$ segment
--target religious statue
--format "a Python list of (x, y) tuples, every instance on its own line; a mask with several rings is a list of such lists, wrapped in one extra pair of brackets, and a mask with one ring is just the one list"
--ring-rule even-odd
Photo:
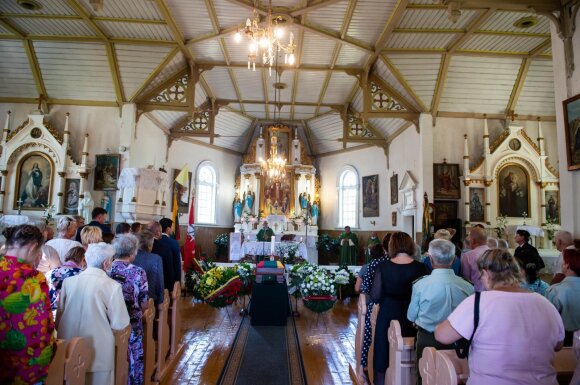
[(480, 198), (477, 192), (475, 192), (472, 197), (471, 201), (470, 210), (470, 216), (472, 221), (483, 221), (484, 217), (483, 208)]
[(370, 238), (368, 242), (367, 247), (365, 254), (365, 264), (370, 262), (371, 256), (371, 251), (373, 247), (381, 243), (376, 232), (372, 232), (371, 238)]
[(319, 202), (315, 200), (311, 206), (311, 225), (313, 226), (317, 226), (317, 222), (319, 214)]
[(299, 203), (303, 213), (306, 213), (310, 203), (310, 195), (306, 192), (299, 194)]
[(264, 242), (269, 242), (271, 241), (271, 237), (275, 235), (272, 229), (268, 227), (268, 222), (264, 220), (262, 229), (260, 229), (256, 237), (257, 241)]
[[(105, 209), (107, 212), (107, 218), (110, 218), (111, 216), (111, 199), (107, 192), (106, 191), (101, 201), (101, 207)], [(107, 221), (104, 223), (108, 223), (108, 219)]]
[(84, 193), (84, 197), (79, 201), (78, 210), (78, 215), (84, 217), (85, 221), (85, 223), (88, 223), (92, 221), (92, 211), (94, 207), (94, 202), (89, 192), (85, 191)]
[(356, 235), (351, 232), (350, 226), (346, 226), (344, 232), (340, 235), (339, 240), (341, 241), (341, 245), (339, 265), (356, 265), (358, 253), (358, 239)]
[(255, 198), (255, 193), (253, 192), (248, 188), (248, 191), (243, 193), (245, 194), (243, 196), (244, 205), (245, 210), (252, 212), (253, 205)]
[(242, 203), (239, 197), (238, 193), (236, 193), (235, 196), (233, 203), (233, 208), (234, 222), (238, 224), (241, 220), (242, 210)]

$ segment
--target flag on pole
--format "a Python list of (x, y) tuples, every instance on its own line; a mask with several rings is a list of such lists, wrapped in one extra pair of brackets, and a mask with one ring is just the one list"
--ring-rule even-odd
[(180, 195), (180, 192), (184, 190), (187, 192), (187, 186), (189, 186), (189, 175), (188, 166), (186, 163), (175, 179), (174, 184), (173, 204), (172, 215), (172, 220), (174, 224), (175, 231), (173, 236), (175, 240), (180, 240), (179, 221), (179, 206), (178, 195)]
[(195, 238), (194, 215), (194, 197), (192, 194), (191, 201), (191, 206), (189, 216), (189, 220), (188, 227), (187, 236), (184, 247), (183, 260), (183, 268), (185, 272), (193, 267), (195, 256)]

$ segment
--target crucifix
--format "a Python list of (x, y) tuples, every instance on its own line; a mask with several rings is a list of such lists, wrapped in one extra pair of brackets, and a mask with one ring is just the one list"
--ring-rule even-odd
[(15, 203), (17, 203), (18, 215), (21, 215), (22, 205), (23, 201), (20, 199)]

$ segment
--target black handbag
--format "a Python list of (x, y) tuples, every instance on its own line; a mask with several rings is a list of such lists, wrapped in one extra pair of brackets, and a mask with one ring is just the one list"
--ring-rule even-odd
[(469, 354), (470, 346), (479, 323), (479, 308), (481, 292), (475, 292), (474, 311), (474, 327), (473, 332), (469, 340), (462, 338), (452, 344), (454, 348), (458, 357), (464, 359), (462, 358), (467, 358)]

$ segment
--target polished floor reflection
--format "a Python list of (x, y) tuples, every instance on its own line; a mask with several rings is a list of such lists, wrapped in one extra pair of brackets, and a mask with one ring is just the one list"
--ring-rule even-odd
[[(349, 374), (349, 365), (355, 363), (354, 339), (356, 327), (356, 297), (350, 300), (338, 301), (333, 309), (325, 313), (318, 315), (307, 309), (298, 300), (298, 310), (300, 315), (296, 320), (307, 379), (309, 385), (353, 384)], [(184, 352), (171, 377), (163, 383), (172, 384), (211, 385), (216, 384), (240, 322), (239, 306), (235, 304), (229, 309), (215, 309), (205, 304), (193, 302), (191, 297), (184, 297), (183, 304)]]

